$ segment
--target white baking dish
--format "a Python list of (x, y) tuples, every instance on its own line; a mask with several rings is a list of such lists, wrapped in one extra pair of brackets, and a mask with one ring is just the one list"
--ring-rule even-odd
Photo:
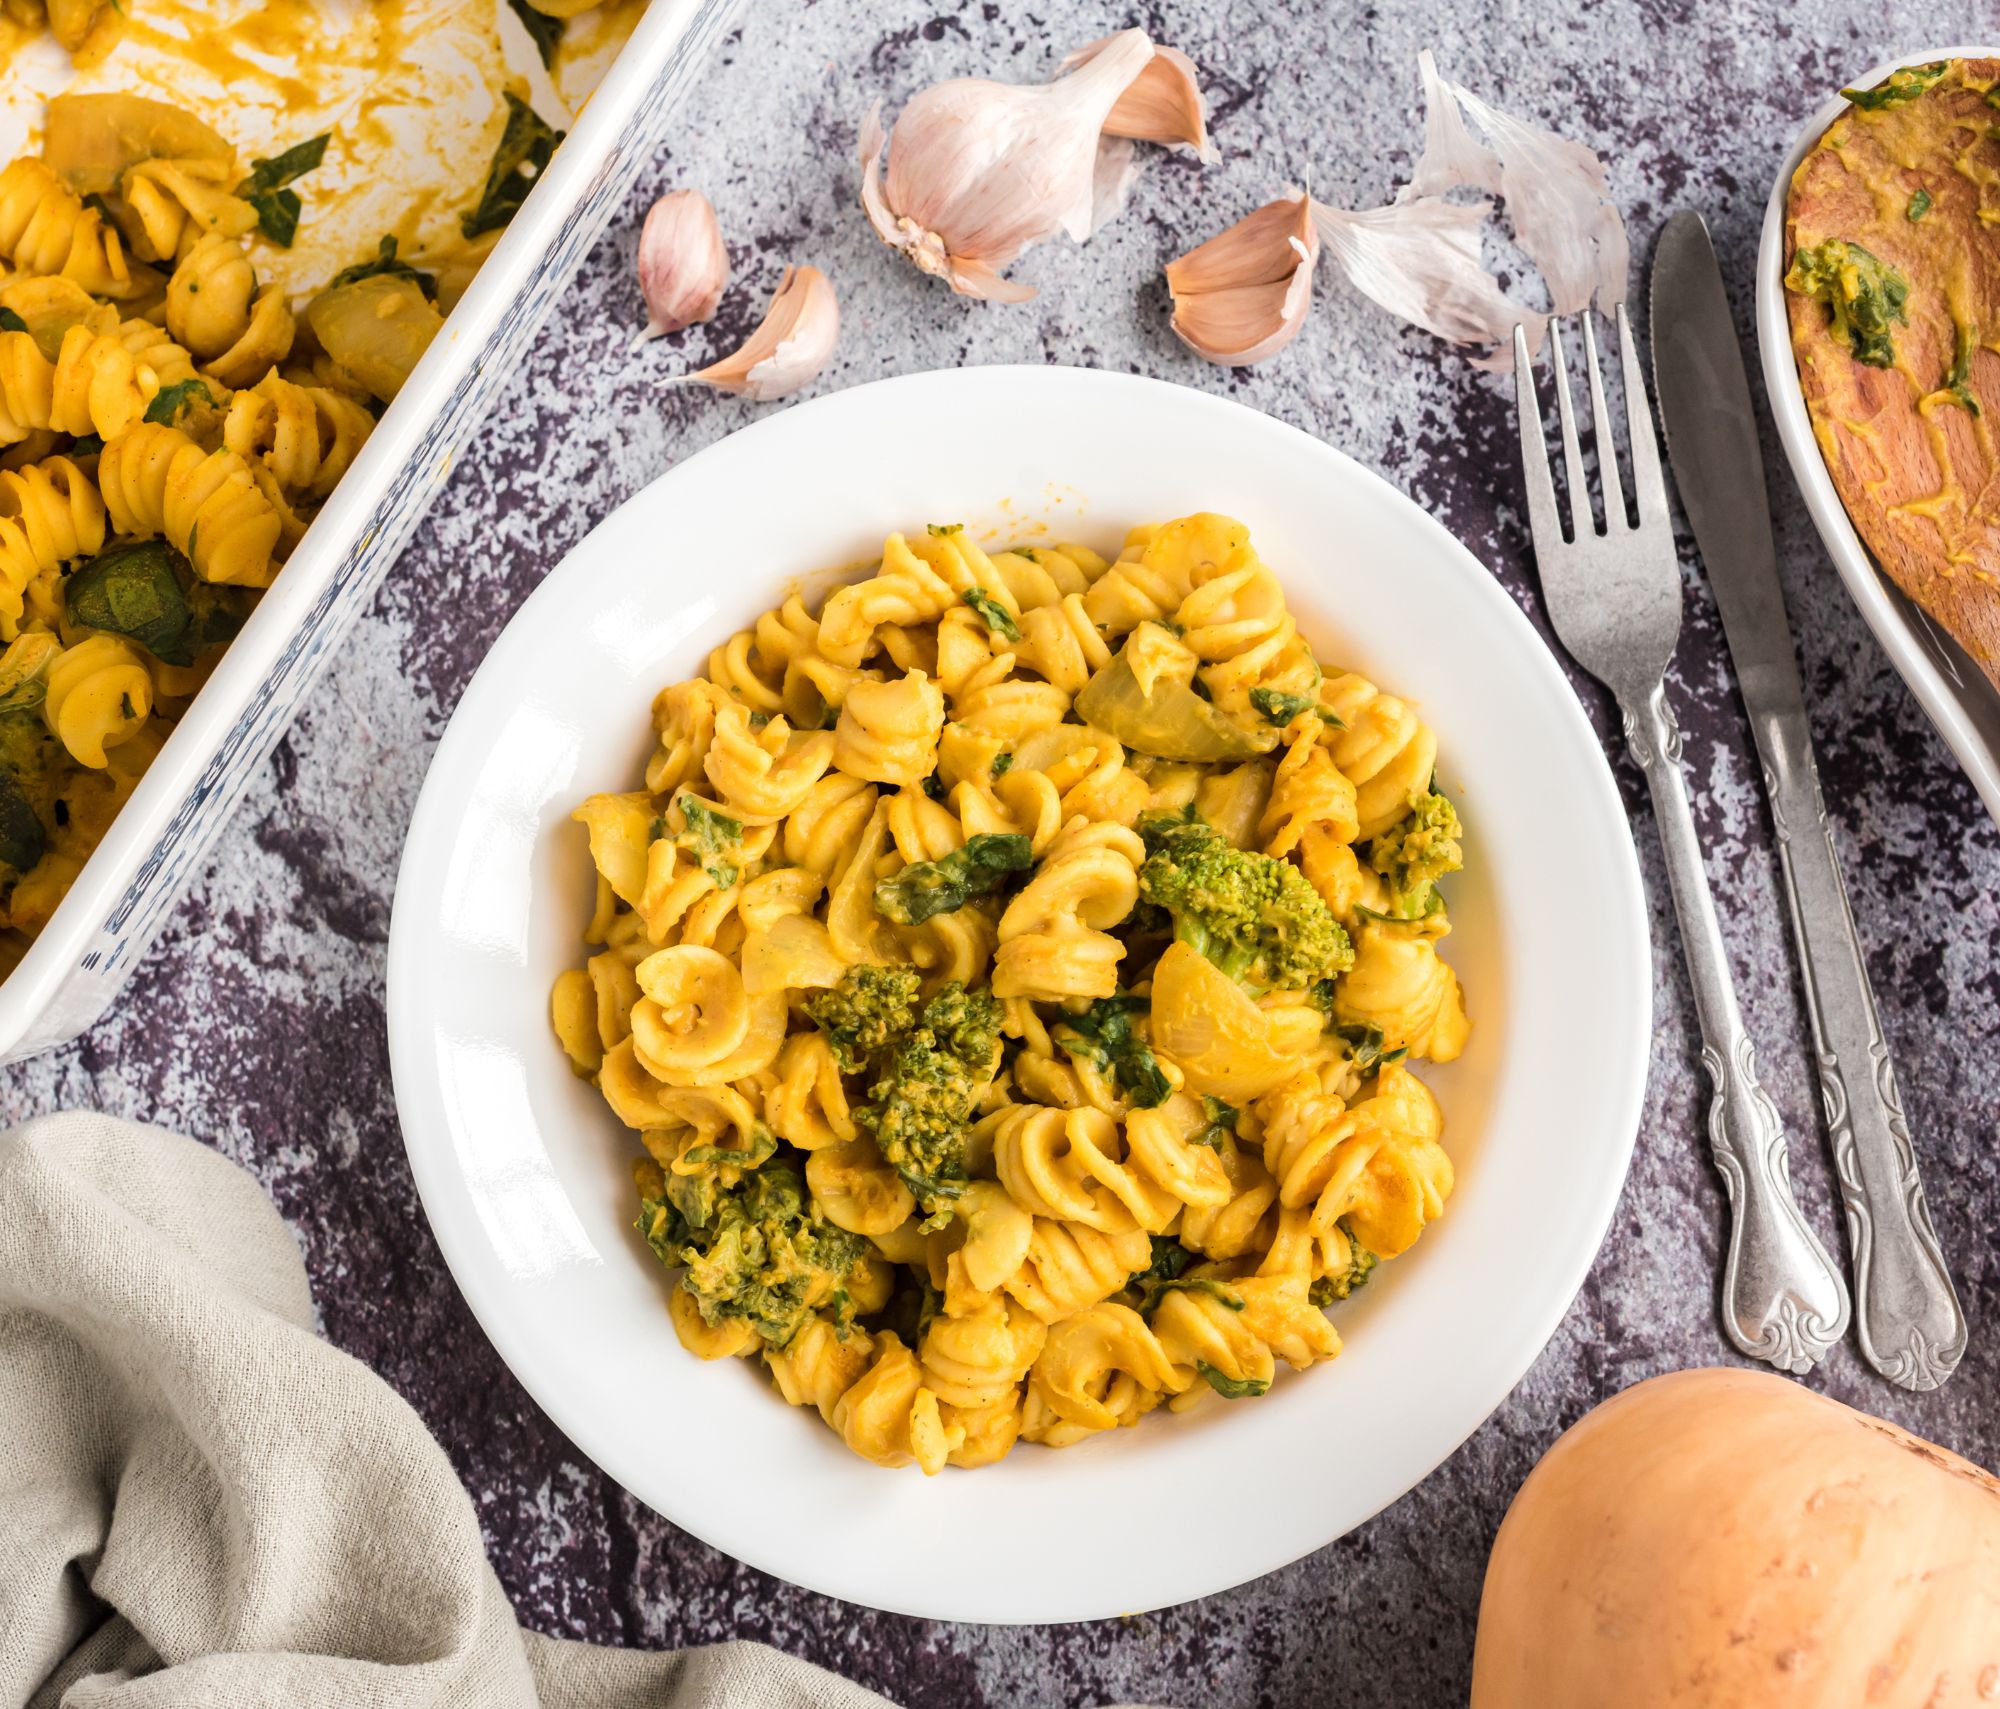
[(339, 486), (181, 721), (60, 906), (0, 989), (0, 1061), (16, 1060), (73, 1038), (101, 1017), (141, 958), (243, 792), (434, 498), (457, 454), (665, 130), (666, 120), (726, 23), (735, 0), (654, 0), (545, 173)]
[[(1767, 206), (1758, 259), (1756, 319), (1765, 382), (1779, 437), (1824, 543), (1849, 592), (1894, 665), (1958, 759), (1994, 820), (2000, 823), (2000, 695), (1978, 666), (1880, 571), (1843, 507), (1814, 435), (1798, 377), (1791, 343), (1784, 291), (1786, 198), (1794, 171), (1827, 127), (1846, 107), (1837, 92), (1814, 112), (1797, 134), (1778, 171)], [(1937, 48), (1900, 56), (1859, 72), (1847, 86), (1871, 87), (1899, 66), (1957, 58), (1993, 58), (2000, 48), (1963, 46)]]

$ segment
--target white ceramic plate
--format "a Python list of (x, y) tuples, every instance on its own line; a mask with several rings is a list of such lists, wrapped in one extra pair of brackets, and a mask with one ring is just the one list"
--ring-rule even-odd
[[(1784, 291), (1786, 199), (1797, 166), (1847, 104), (1836, 92), (1802, 125), (1781, 165), (1771, 191), (1761, 235), (1756, 292), (1756, 318), (1763, 373), (1779, 437), (1824, 544), (1850, 594), (1892, 662), (1963, 767), (1992, 817), (2000, 824), (2000, 694), (1972, 659), (1883, 574), (1852, 524), (1819, 449), (1797, 375)], [(1870, 88), (1900, 65), (2000, 55), (1994, 47), (1942, 47), (1886, 61), (1856, 75), (1844, 86)]]
[[(1595, 1256), (1626, 1171), (1643, 1093), (1650, 1026), (1648, 939), (1630, 832), (1596, 739), (1552, 660), (1508, 596), (1439, 525), (1377, 478), (1298, 431), (1222, 400), (1156, 382), (1079, 370), (992, 367), (887, 380), (775, 414), (679, 466), (603, 522), (524, 604), (469, 687), (439, 748), (415, 814), (399, 881), (389, 959), (391, 1061), (411, 1165), (442, 1250), (479, 1321), (525, 1387), (583, 1451), (664, 1516), (743, 1561), (813, 1589), (913, 1616), (988, 1622), (1068, 1621), (1146, 1609), (1211, 1593), (1288, 1563), (1365, 1520), (1438, 1466), (1507, 1395), (1550, 1336)], [(812, 570), (867, 561), (890, 530), (962, 521), (984, 537), (1116, 543), (1128, 524), (1204, 508), (1245, 519), (1324, 660), (1351, 663), (1420, 701), (1440, 735), (1441, 783), (1463, 806), (1473, 870), (1453, 883), (1451, 955), (1463, 974), (1476, 1026), (1463, 1060), (1434, 1073), (1460, 1182), (1442, 1221), (1337, 1315), (1347, 1351), (1247, 1405), (1216, 1404), (1057, 1452), (1024, 1445), (997, 1467), (930, 1478), (881, 1470), (849, 1454), (813, 1413), (785, 1407), (751, 1364), (702, 1365), (679, 1348), (665, 1313), (666, 1276), (632, 1229), (634, 1138), (568, 1069), (545, 1018), (552, 978), (575, 960), (592, 890), (583, 835), (565, 816), (589, 792), (631, 787), (648, 753), (650, 698)]]

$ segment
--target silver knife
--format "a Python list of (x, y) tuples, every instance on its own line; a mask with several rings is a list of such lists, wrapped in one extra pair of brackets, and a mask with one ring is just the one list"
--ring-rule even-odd
[(1655, 380), (1675, 480), (1709, 576), (1760, 756), (1804, 978), (1823, 1100), (1855, 1270), (1855, 1319), (1861, 1352), (1877, 1372), (1909, 1389), (1934, 1389), (1954, 1371), (1966, 1346), (1967, 1326), (1934, 1231), (1821, 795), (1777, 564), (1751, 395), (1724, 285), (1706, 227), (1697, 213), (1681, 210), (1667, 221), (1652, 268), (1650, 315)]

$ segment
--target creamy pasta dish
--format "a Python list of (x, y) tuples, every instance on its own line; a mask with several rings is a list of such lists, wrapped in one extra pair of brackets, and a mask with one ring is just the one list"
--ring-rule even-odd
[[(0, 965), (10, 967), (57, 906), (193, 695), (344, 474), (559, 142), (571, 48), (595, 64), (637, 15), (635, 0), (595, 8), (575, 0), (501, 0), (426, 20), (438, 0), (388, 0), (360, 10), (277, 0), (238, 20), (238, 0), (0, 1), (0, 124), (31, 142), (0, 167)], [(168, 98), (185, 86), (212, 97), (206, 114)], [(384, 164), (429, 171), (431, 184), (400, 183)]]
[(1115, 562), (1075, 545), (984, 551), (958, 526), (889, 537), (879, 563), (812, 609), (796, 594), (710, 655), (704, 676), (663, 688), (652, 707), (657, 743), (638, 786), (579, 806), (597, 879), (585, 959), (554, 986), (553, 1025), (572, 1063), (638, 1138), (638, 1231), (671, 1271), (670, 1319), (697, 1357), (759, 1359), (786, 1402), (814, 1408), (850, 1449), (884, 1466), (984, 1466), (1022, 1440), (1060, 1447), (1168, 1408), (1264, 1395), (1279, 1364), (1302, 1369), (1340, 1350), (1329, 1312), (1438, 1217), (1454, 1183), (1439, 1106), (1411, 1065), (1457, 1057), (1468, 1031), (1457, 978), (1438, 952), (1449, 925), (1439, 882), (1462, 865), (1460, 820), (1434, 783), (1435, 738), (1410, 705), (1353, 672), (1321, 668), (1241, 523), (1206, 513), (1132, 531)]

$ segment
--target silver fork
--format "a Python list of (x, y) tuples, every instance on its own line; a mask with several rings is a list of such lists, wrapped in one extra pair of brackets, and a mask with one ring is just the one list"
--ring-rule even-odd
[(1638, 521), (1629, 523), (1590, 313), (1581, 316), (1593, 429), (1604, 498), (1605, 529), (1597, 531), (1573, 413), (1559, 320), (1550, 321), (1554, 377), (1573, 538), (1563, 535), (1525, 333), (1515, 331), (1517, 405), (1531, 530), (1546, 604), (1557, 633), (1575, 660), (1610, 689), (1619, 703), (1627, 746), (1646, 777), (1656, 815), (1702, 1034), (1703, 1065), (1713, 1084), (1708, 1137), (1732, 1210), (1722, 1292), (1722, 1319), (1729, 1338), (1743, 1353), (1797, 1374), (1807, 1372), (1846, 1331), (1851, 1307), (1844, 1279), (1799, 1210), (1790, 1185), (1787, 1140), (1775, 1106), (1758, 1081), (1754, 1049), (1741, 1018), (1680, 765), (1682, 741), (1662, 683), (1681, 626), (1681, 583), (1653, 425), (1625, 309), (1616, 310)]

